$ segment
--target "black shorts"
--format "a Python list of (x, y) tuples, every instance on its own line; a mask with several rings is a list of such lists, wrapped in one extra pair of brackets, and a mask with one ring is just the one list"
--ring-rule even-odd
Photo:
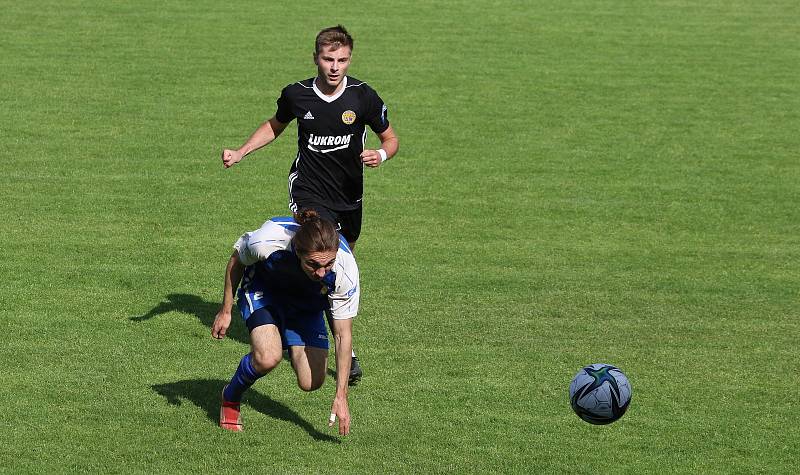
[(359, 203), (358, 209), (353, 210), (339, 211), (333, 210), (315, 200), (303, 197), (291, 196), (290, 209), (295, 213), (307, 208), (314, 209), (322, 218), (330, 221), (337, 225), (337, 229), (349, 243), (355, 243), (358, 239), (360, 235), (362, 223), (362, 208)]

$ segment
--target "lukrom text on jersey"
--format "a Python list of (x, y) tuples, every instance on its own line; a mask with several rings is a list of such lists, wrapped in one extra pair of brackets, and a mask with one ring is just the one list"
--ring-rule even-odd
[(338, 136), (315, 136), (314, 134), (310, 134), (308, 141), (309, 145), (321, 146), (342, 145), (349, 145), (353, 134), (344, 135)]

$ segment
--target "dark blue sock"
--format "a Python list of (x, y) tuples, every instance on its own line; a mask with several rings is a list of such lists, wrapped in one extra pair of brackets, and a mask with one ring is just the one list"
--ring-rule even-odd
[(253, 385), (255, 381), (263, 375), (257, 373), (251, 364), (252, 355), (249, 353), (242, 358), (236, 371), (230, 382), (223, 392), (223, 396), (226, 401), (233, 402), (240, 402), (242, 395), (249, 387)]

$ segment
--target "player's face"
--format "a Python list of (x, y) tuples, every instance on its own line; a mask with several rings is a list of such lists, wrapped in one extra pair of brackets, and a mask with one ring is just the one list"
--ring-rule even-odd
[(315, 281), (319, 281), (329, 272), (330, 272), (334, 264), (337, 251), (323, 251), (321, 252), (311, 252), (307, 254), (298, 254), (298, 255), (302, 269), (311, 280)]
[(323, 84), (318, 83), (318, 87), (324, 85), (331, 93), (338, 88), (346, 74), (350, 64), (351, 54), (351, 48), (346, 46), (333, 49), (335, 46), (327, 45), (322, 47), (321, 51), (313, 56), (318, 69), (318, 76)]

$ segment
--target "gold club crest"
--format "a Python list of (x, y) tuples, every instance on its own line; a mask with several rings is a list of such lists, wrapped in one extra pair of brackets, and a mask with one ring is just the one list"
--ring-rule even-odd
[(345, 124), (350, 125), (354, 123), (356, 119), (356, 114), (352, 110), (348, 110), (342, 113), (342, 120)]

